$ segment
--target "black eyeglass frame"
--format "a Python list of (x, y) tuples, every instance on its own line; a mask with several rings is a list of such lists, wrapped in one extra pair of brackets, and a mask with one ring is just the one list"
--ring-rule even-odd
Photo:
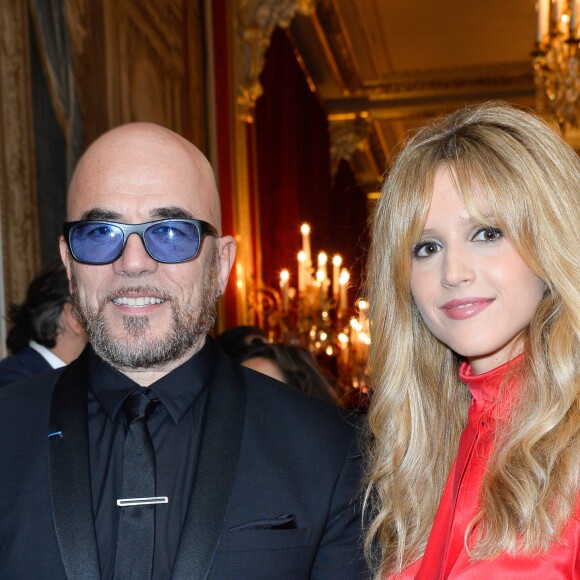
[[(140, 238), (143, 245), (147, 253), (151, 258), (160, 263), (174, 264), (186, 262), (195, 258), (201, 250), (205, 236), (209, 235), (219, 238), (218, 232), (214, 226), (204, 220), (185, 218), (166, 218), (138, 224), (129, 224), (105, 220), (82, 220), (67, 222), (63, 223), (63, 235), (72, 256), (77, 262), (90, 265), (105, 265), (113, 263), (121, 257), (125, 249), (128, 238), (131, 234), (137, 234)], [(197, 229), (199, 237), (199, 246), (195, 254), (188, 258), (181, 260), (160, 260), (152, 255), (147, 245), (144, 235), (145, 231), (153, 226), (175, 221), (180, 222), (185, 222), (191, 224)], [(123, 242), (119, 253), (114, 259), (104, 262), (91, 262), (79, 259), (73, 250), (70, 238), (71, 231), (74, 227), (83, 224), (99, 224), (115, 226), (121, 230), (123, 234)]]

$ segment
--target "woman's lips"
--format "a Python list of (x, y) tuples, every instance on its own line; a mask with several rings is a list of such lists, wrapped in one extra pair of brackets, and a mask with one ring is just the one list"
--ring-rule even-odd
[(488, 298), (472, 297), (474, 298), (469, 298), (452, 300), (440, 307), (444, 314), (448, 317), (455, 320), (461, 320), (475, 316), (484, 310), (492, 303), (494, 299)]

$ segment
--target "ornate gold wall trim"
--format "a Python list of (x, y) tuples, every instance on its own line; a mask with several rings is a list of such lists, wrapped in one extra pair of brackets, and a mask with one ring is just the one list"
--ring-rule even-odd
[(259, 76), (264, 66), (265, 54), (270, 42), (271, 34), (276, 27), (288, 28), (292, 20), (297, 14), (310, 15), (314, 13), (318, 0), (240, 0), (237, 18), (237, 37), (236, 63), (238, 82), (238, 91), (237, 102), (240, 116), (251, 119), (251, 111), (257, 99), (262, 93), (262, 88), (259, 81)]
[(522, 66), (518, 72), (501, 70), (475, 69), (468, 71), (443, 71), (426, 74), (417, 73), (390, 77), (374, 84), (368, 83), (365, 87), (365, 93), (336, 99), (327, 100), (325, 103), (330, 117), (366, 111), (376, 119), (405, 118), (406, 112), (413, 111), (412, 116), (416, 115), (416, 110), (422, 110), (425, 114), (433, 109), (433, 114), (437, 114), (469, 102), (478, 102), (491, 99), (498, 99), (515, 102), (533, 100), (535, 92), (533, 81), (533, 75)]
[[(28, 13), (26, 0), (12, 0), (0, 4), (0, 133), (3, 137), (0, 141), (0, 205), (2, 229), (2, 250), (5, 304), (22, 301), (29, 281), (37, 269), (39, 260), (39, 250), (35, 182), (34, 148), (30, 78)], [(3, 349), (5, 335), (1, 336)]]
[(468, 89), (478, 91), (485, 90), (525, 88), (530, 91), (534, 89), (534, 80), (531, 63), (523, 62), (510, 65), (474, 67), (455, 69), (444, 69), (425, 72), (420, 71), (398, 75), (392, 75), (380, 81), (364, 83), (365, 92), (373, 97), (382, 98), (388, 95), (399, 94), (412, 94), (443, 91), (448, 92)]
[(349, 162), (360, 186), (374, 188), (378, 187), (377, 175), (382, 175), (388, 165), (385, 158), (377, 129), (376, 123), (367, 112), (364, 111), (358, 114), (338, 115), (329, 115), (329, 121), (331, 174), (334, 177), (342, 160)]
[(346, 120), (330, 124), (330, 145), (331, 175), (335, 175), (341, 160), (351, 161), (355, 152), (366, 152), (369, 148), (369, 138), (371, 127), (367, 119), (358, 116), (351, 120)]

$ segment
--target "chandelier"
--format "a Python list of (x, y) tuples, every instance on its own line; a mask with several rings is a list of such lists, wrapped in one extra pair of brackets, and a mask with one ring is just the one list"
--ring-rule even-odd
[(580, 111), (579, 107), (580, 87), (579, 38), (578, 21), (580, 0), (536, 0), (536, 28), (535, 49), (533, 53), (534, 72), (536, 88), (537, 108), (553, 116), (563, 131), (580, 128)]
[(303, 346), (309, 350), (324, 369), (336, 378), (336, 387), (345, 395), (356, 389), (363, 399), (368, 390), (368, 378), (369, 372), (367, 364), (370, 341), (368, 314), (368, 302), (362, 298), (356, 299), (354, 311), (349, 306), (348, 293), (351, 288), (349, 270), (343, 266), (342, 256), (334, 255), (331, 261), (326, 253), (320, 251), (313, 262), (310, 239), (311, 227), (305, 223), (300, 226), (302, 246), (297, 255), (297, 279), (293, 282), (288, 268), (280, 271), (279, 288), (261, 287), (252, 289), (249, 299), (250, 311), (260, 327), (267, 332), (270, 340)]

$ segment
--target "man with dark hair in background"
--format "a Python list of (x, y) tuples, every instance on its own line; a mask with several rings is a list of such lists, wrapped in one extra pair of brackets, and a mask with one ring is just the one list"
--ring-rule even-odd
[(76, 315), (72, 303), (66, 271), (60, 257), (52, 260), (38, 272), (28, 287), (25, 300), (22, 304), (12, 304), (8, 311), (8, 320), (12, 325), (6, 340), (7, 347), (14, 354), (0, 361), (0, 388), (33, 374), (64, 366), (76, 358), (87, 344), (87, 337), (83, 327)]

